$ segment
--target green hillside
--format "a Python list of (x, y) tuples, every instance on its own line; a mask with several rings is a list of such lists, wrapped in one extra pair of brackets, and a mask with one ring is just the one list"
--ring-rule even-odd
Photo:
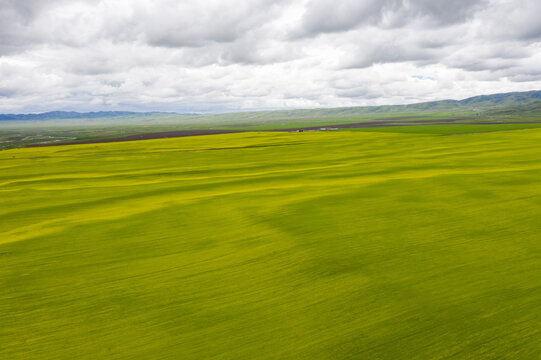
[(426, 121), (448, 119), (457, 119), (460, 123), (540, 121), (541, 115), (541, 91), (521, 92), (479, 96), (461, 100), (446, 100), (408, 105), (287, 110), (244, 112), (199, 115), (194, 114), (152, 113), (107, 112), (84, 113), (57, 112), (29, 115), (17, 115), (0, 116), (0, 150), (47, 142), (63, 142), (68, 141), (113, 138), (131, 135), (167, 131), (213, 129), (256, 130), (283, 129), (306, 126), (315, 126), (350, 123), (384, 121), (395, 119), (402, 121)]
[(53, 112), (41, 114), (26, 114), (20, 115), (0, 114), (0, 126), (19, 125), (17, 126), (76, 125), (84, 126), (93, 125), (118, 125), (171, 124), (175, 123), (204, 125), (229, 124), (253, 124), (259, 122), (287, 120), (294, 121), (303, 120), (363, 118), (369, 118), (385, 116), (396, 116), (397, 114), (414, 115), (429, 113), (458, 113), (464, 115), (475, 113), (479, 111), (521, 105), (541, 100), (541, 90), (539, 91), (517, 92), (478, 96), (460, 100), (445, 100), (403, 105), (368, 106), (354, 107), (326, 108), (282, 110), (234, 112), (229, 112), (217, 114), (180, 114), (168, 113), (98, 112), (88, 113), (64, 112)]
[(541, 167), (540, 128), (453, 136), (346, 131), (301, 133), (250, 133), (117, 143), (8, 150), (0, 152), (0, 320), (0, 359), (311, 359), (537, 359), (541, 351), (541, 241)]
[(492, 109), (487, 111), (487, 115), (496, 116), (524, 116), (537, 115), (537, 116), (541, 115), (541, 100), (537, 100), (523, 104), (515, 104), (511, 105), (501, 108)]

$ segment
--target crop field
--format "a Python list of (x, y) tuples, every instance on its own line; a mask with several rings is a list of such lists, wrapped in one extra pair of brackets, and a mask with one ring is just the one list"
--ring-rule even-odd
[(369, 127), (352, 129), (347, 129), (350, 131), (381, 132), (404, 133), (432, 134), (449, 135), (460, 135), (476, 133), (502, 131), (524, 129), (541, 128), (541, 123), (529, 123), (531, 124), (521, 123), (513, 124), (507, 123), (509, 124), (457, 124), (435, 125), (396, 126)]
[(0, 156), (0, 359), (391, 359), (540, 359), (541, 348), (541, 129), (514, 129), (499, 126), (498, 131), (449, 136), (445, 126), (433, 134), (404, 132), (332, 131), (295, 133), (257, 132), (142, 141), (5, 150)]

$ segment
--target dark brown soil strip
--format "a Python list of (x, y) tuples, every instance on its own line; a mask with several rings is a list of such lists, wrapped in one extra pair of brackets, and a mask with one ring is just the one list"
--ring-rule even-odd
[(395, 126), (415, 125), (426, 124), (445, 124), (452, 123), (463, 120), (468, 120), (463, 118), (441, 119), (420, 120), (412, 121), (405, 121), (395, 120), (398, 118), (388, 118), (389, 120), (368, 121), (364, 122), (343, 124), (323, 125), (305, 127), (293, 128), (270, 130), (268, 131), (283, 131), (306, 130), (317, 130), (323, 128), (345, 129), (352, 128), (382, 127)]
[(142, 140), (157, 139), (194, 136), (209, 135), (246, 132), (243, 130), (182, 130), (180, 131), (174, 131), (150, 133), (132, 135), (114, 138), (96, 139), (76, 141), (32, 144), (25, 146), (28, 147), (33, 147), (56, 146), (65, 145), (88, 144), (118, 142)]
[(425, 116), (404, 116), (392, 117), (380, 118), (376, 118), (376, 120), (403, 120), (416, 119), (428, 117), (428, 115), (423, 115)]

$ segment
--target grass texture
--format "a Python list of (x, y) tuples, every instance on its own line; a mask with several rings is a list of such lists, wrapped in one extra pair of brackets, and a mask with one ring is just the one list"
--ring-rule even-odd
[(0, 359), (373, 359), (539, 359), (541, 352), (541, 129), (529, 129), (453, 136), (422, 134), (349, 131), (301, 133), (250, 133), (117, 143), (8, 150), (0, 154)]
[(449, 135), (460, 135), (485, 132), (503, 131), (536, 128), (541, 128), (541, 123), (531, 124), (522, 124), (518, 123), (516, 124), (460, 124), (438, 125), (425, 125), (403, 126), (368, 127), (364, 128), (358, 128), (346, 129), (349, 131), (380, 132), (403, 133), (409, 133)]

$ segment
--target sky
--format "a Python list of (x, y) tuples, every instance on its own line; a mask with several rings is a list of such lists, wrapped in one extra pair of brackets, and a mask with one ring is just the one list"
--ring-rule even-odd
[(58, 110), (88, 111), (113, 110), (147, 111), (214, 112), (261, 109), (304, 108), (402, 104), (444, 99), (459, 99), (482, 94), (541, 89), (541, 1), (535, 0), (233, 0), (0, 0), (0, 113), (22, 113)]

